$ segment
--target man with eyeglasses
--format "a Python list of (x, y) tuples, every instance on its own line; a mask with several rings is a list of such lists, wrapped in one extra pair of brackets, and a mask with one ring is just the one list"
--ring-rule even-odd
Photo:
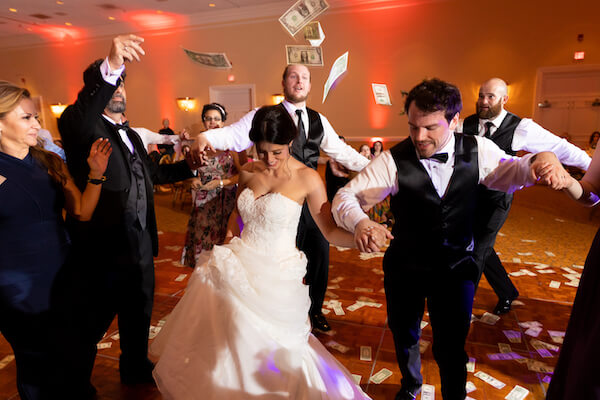
[[(331, 158), (350, 170), (359, 171), (368, 164), (369, 160), (344, 143), (324, 116), (306, 106), (306, 100), (311, 88), (311, 73), (305, 65), (288, 65), (284, 70), (282, 83), (285, 99), (280, 105), (286, 110), (297, 125), (299, 134), (292, 144), (292, 155), (310, 168), (316, 169), (321, 150)], [(309, 286), (309, 292), (312, 303), (309, 312), (313, 328), (323, 331), (329, 331), (331, 327), (321, 312), (327, 286), (329, 259), (329, 244), (318, 229), (305, 203), (303, 208), (298, 230), (297, 247), (307, 255), (308, 263), (305, 281)], [(224, 128), (210, 130), (198, 135), (193, 147), (196, 158), (201, 156), (207, 148), (242, 151), (252, 146), (249, 136), (252, 120), (257, 110), (252, 110), (238, 121)]]

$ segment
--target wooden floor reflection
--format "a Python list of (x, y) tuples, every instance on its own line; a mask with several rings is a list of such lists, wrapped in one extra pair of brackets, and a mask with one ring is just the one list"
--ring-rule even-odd
[[(476, 389), (467, 395), (474, 399), (503, 399), (516, 384), (531, 391), (527, 399), (543, 399), (550, 374), (531, 371), (526, 364), (514, 360), (494, 361), (487, 355), (499, 353), (498, 343), (509, 343), (512, 350), (525, 358), (540, 361), (553, 368), (557, 360), (557, 352), (543, 353), (544, 357), (533, 348), (531, 340), (536, 339), (549, 344), (556, 344), (547, 331), (565, 331), (576, 288), (564, 284), (572, 280), (562, 274), (569, 274), (568, 268), (580, 273), (587, 251), (598, 225), (598, 217), (590, 218), (589, 211), (546, 189), (534, 188), (517, 196), (510, 217), (498, 238), (497, 249), (508, 271), (515, 272), (525, 269), (535, 274), (512, 278), (520, 292), (519, 304), (492, 326), (476, 320), (472, 323), (467, 345), (468, 354), (475, 359), (475, 372), (482, 371), (504, 383), (503, 389), (494, 388), (469, 372), (468, 379)], [(349, 348), (345, 353), (329, 349), (353, 374), (361, 375), (361, 385), (374, 400), (393, 399), (399, 387), (401, 377), (396, 364), (392, 337), (386, 326), (386, 311), (380, 256), (363, 260), (357, 250), (331, 248), (328, 300), (333, 299), (341, 301), (345, 315), (336, 315), (332, 310), (327, 316), (333, 328), (332, 335), (316, 334), (323, 343), (334, 341)], [(156, 195), (161, 246), (160, 255), (155, 259), (157, 280), (152, 324), (157, 325), (172, 309), (181, 297), (191, 271), (178, 263), (190, 206), (172, 208), (170, 192)], [(124, 386), (120, 384), (118, 372), (119, 342), (111, 338), (118, 331), (115, 322), (103, 341), (112, 347), (99, 350), (92, 381), (98, 390), (98, 399), (161, 399), (160, 395), (153, 385)], [(439, 375), (431, 350), (431, 325), (423, 327), (423, 375), (425, 383), (435, 386), (436, 398), (441, 399)], [(477, 318), (492, 310), (498, 298), (483, 280), (475, 299), (473, 314)], [(0, 370), (0, 399), (19, 399), (15, 385), (15, 361)], [(543, 328), (537, 339), (525, 334), (526, 329), (518, 324), (537, 320)], [(380, 384), (369, 383), (369, 377), (383, 368), (391, 370), (393, 375)], [(382, 304), (380, 308), (365, 306), (353, 311), (346, 310), (359, 299)], [(371, 346), (373, 361), (359, 361), (359, 346)], [(523, 339), (520, 343), (511, 343), (504, 334), (505, 330), (518, 331)], [(10, 347), (0, 336), (0, 360), (11, 353)], [(546, 263), (554, 273), (540, 274), (535, 266)], [(560, 288), (550, 288), (550, 281), (560, 282)], [(69, 343), (63, 343), (64, 351), (69, 351)]]

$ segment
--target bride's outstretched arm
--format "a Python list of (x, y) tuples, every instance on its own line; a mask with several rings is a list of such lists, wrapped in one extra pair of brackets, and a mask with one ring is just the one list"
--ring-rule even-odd
[(337, 226), (334, 221), (331, 212), (331, 205), (328, 201), (324, 184), (317, 172), (311, 169), (307, 169), (304, 181), (307, 186), (307, 196), (306, 200), (312, 216), (320, 230), (328, 241), (335, 245), (345, 247), (355, 247), (354, 238), (353, 234)]

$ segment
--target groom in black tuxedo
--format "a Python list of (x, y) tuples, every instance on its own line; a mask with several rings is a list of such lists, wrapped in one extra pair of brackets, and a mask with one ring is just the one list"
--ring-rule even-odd
[(123, 115), (126, 105), (124, 62), (138, 60), (145, 53), (141, 47), (143, 39), (132, 34), (114, 38), (108, 58), (92, 63), (84, 73), (84, 85), (75, 103), (66, 108), (59, 121), (59, 128), (64, 144), (69, 169), (80, 189), (95, 181), (88, 178), (87, 150), (97, 138), (108, 138), (114, 150), (106, 171), (99, 202), (90, 222), (67, 221), (72, 238), (77, 261), (73, 279), (77, 291), (73, 321), (77, 348), (70, 361), (73, 368), (71, 380), (75, 385), (74, 392), (83, 391), (79, 398), (92, 394), (95, 390), (89, 382), (96, 352), (97, 345), (117, 314), (121, 347), (120, 366), (121, 381), (126, 384), (152, 381), (153, 364), (147, 358), (148, 338), (154, 291), (154, 271), (153, 258), (158, 252), (158, 240), (153, 198), (153, 184), (169, 183), (186, 179), (195, 175), (185, 161), (169, 165), (157, 165), (151, 162), (139, 136), (128, 125)]

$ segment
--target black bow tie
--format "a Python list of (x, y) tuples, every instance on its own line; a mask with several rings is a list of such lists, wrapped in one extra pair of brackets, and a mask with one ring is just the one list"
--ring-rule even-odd
[(438, 153), (426, 158), (429, 159), (434, 159), (442, 163), (446, 163), (448, 160), (448, 153)]
[(129, 121), (127, 120), (120, 124), (116, 123), (115, 126), (116, 126), (118, 130), (123, 129), (127, 130), (128, 127), (129, 129)]

